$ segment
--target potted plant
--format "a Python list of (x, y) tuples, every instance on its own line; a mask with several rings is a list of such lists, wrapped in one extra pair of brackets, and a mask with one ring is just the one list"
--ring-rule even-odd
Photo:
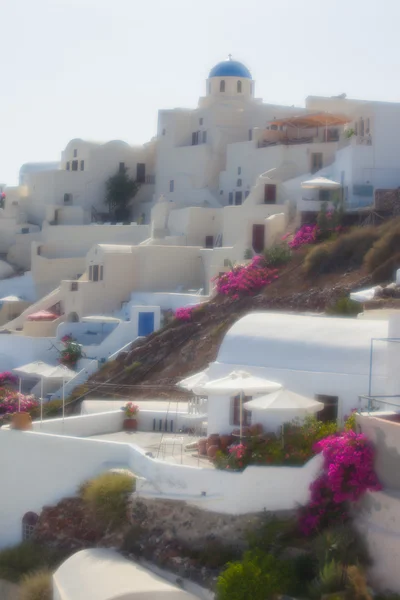
[(125, 418), (123, 423), (123, 427), (125, 431), (137, 431), (137, 415), (139, 411), (139, 407), (132, 402), (128, 402), (122, 409), (125, 414)]

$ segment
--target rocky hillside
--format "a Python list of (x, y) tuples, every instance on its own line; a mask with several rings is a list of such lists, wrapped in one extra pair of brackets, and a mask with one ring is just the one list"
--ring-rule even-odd
[(236, 300), (218, 297), (194, 312), (191, 322), (173, 321), (166, 327), (132, 346), (131, 350), (120, 355), (117, 360), (108, 364), (90, 379), (85, 389), (77, 390), (77, 395), (90, 392), (93, 396), (152, 396), (160, 397), (169, 395), (173, 388), (176, 396), (175, 383), (183, 377), (205, 368), (216, 358), (222, 338), (231, 325), (239, 318), (252, 311), (262, 311), (267, 310), (321, 313), (334, 304), (337, 299), (370, 284), (370, 278), (363, 269), (343, 273), (320, 276), (311, 280), (304, 277), (301, 267), (303, 256), (300, 252), (289, 266), (282, 270), (278, 279), (255, 296), (244, 297)]

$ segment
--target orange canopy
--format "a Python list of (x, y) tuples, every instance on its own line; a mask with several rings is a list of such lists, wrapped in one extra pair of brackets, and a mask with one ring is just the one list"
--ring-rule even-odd
[(323, 127), (343, 125), (351, 121), (352, 119), (343, 115), (339, 115), (326, 112), (319, 112), (317, 113), (312, 113), (301, 115), (270, 121), (271, 124), (281, 126), (286, 125), (301, 128)]

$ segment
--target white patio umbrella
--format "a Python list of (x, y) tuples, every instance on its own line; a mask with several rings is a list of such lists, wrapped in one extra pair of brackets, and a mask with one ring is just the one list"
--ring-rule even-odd
[(323, 177), (319, 177), (308, 180), (301, 183), (301, 187), (304, 189), (323, 189), (330, 190), (339, 189), (341, 186), (341, 184), (337, 182), (327, 178)]
[(319, 412), (324, 408), (324, 404), (311, 398), (301, 395), (287, 389), (281, 388), (282, 389), (269, 394), (261, 396), (245, 403), (243, 408), (247, 410), (279, 411), (295, 411), (304, 414), (313, 414)]
[[(43, 419), (43, 387), (44, 379), (57, 380), (62, 380), (62, 390), (63, 420), (65, 415), (65, 382), (70, 380), (76, 376), (76, 372), (63, 365), (50, 365), (41, 361), (36, 361), (12, 370), (20, 377), (20, 385), (21, 383), (21, 376), (30, 376), (41, 380), (41, 423)], [(20, 403), (19, 401), (18, 412), (20, 409)]]
[[(287, 411), (298, 416), (304, 416), (307, 414), (314, 414), (320, 411), (324, 408), (324, 404), (311, 398), (301, 395), (289, 390), (283, 388), (275, 392), (257, 398), (247, 402), (243, 405), (245, 410), (258, 410), (267, 411), (273, 413)], [(282, 445), (284, 445), (284, 425), (282, 425)]]
[(242, 437), (243, 421), (243, 396), (247, 394), (267, 392), (274, 392), (282, 388), (282, 385), (251, 374), (249, 372), (238, 370), (231, 373), (224, 377), (214, 380), (208, 382), (199, 388), (195, 388), (195, 391), (206, 394), (215, 393), (240, 394), (240, 437)]
[(209, 370), (208, 368), (203, 371), (194, 374), (178, 382), (178, 386), (193, 392), (194, 388), (204, 386), (209, 380)]

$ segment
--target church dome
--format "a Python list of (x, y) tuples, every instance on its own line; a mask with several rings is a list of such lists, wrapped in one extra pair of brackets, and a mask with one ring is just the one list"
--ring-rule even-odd
[(209, 74), (209, 78), (218, 77), (232, 77), (245, 78), (252, 79), (251, 73), (247, 67), (243, 64), (241, 62), (230, 59), (221, 62), (214, 66), (211, 70)]

